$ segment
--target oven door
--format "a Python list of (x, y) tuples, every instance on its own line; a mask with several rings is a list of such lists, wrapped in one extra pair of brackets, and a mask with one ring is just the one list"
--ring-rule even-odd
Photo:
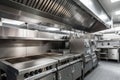
[(73, 80), (75, 80), (81, 77), (82, 75), (82, 62), (78, 62), (72, 65), (73, 67), (72, 71), (73, 75)]
[(72, 80), (72, 68), (73, 67), (69, 66), (67, 67), (66, 67), (58, 71), (58, 80)]
[(56, 80), (56, 73), (52, 73), (50, 74), (38, 79), (34, 79), (37, 80)]

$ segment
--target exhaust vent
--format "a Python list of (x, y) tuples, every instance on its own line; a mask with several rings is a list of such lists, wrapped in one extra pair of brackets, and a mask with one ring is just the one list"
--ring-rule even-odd
[(20, 4), (21, 4), (25, 6), (27, 6), (40, 11), (51, 14), (51, 15), (64, 18), (65, 17), (70, 17), (73, 15), (71, 14), (72, 4), (67, 0), (9, 0)]

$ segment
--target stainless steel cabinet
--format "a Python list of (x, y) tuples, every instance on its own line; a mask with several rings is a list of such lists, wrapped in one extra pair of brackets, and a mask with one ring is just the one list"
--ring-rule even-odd
[(56, 76), (55, 73), (52, 73), (42, 78), (38, 79), (35, 80), (56, 80)]
[(66, 67), (58, 71), (58, 80), (72, 80), (72, 70), (71, 66), (67, 66), (69, 67)]
[(93, 52), (92, 57), (93, 67), (92, 65), (93, 68), (97, 66), (98, 62), (98, 59), (96, 54), (94, 53)]
[(75, 80), (81, 77), (82, 75), (82, 62), (78, 62), (74, 64), (73, 65), (72, 69), (73, 67), (72, 71), (73, 75), (73, 80)]
[(97, 66), (98, 62), (97, 57), (95, 58), (93, 58), (93, 67)]
[(118, 60), (119, 62), (119, 57), (120, 53), (119, 55), (119, 49), (109, 49), (108, 52), (108, 59)]
[(87, 62), (85, 62), (84, 69), (84, 74), (85, 74), (92, 69), (92, 60), (91, 60)]

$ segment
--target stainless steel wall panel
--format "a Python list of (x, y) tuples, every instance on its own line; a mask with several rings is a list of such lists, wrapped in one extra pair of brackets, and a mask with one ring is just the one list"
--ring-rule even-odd
[(21, 57), (26, 56), (26, 48), (25, 44), (20, 42), (21, 43), (16, 43), (13, 41), (4, 40), (0, 40), (0, 45), (1, 43), (0, 48), (0, 58), (4, 58), (17, 57)]
[(0, 53), (1, 51), (0, 58), (4, 58), (17, 57), (21, 57), (26, 56), (26, 51), (25, 47), (11, 47), (1, 48), (0, 46)]
[(49, 42), (43, 43), (45, 42), (40, 41), (42, 42), (38, 41), (40, 42), (34, 42), (31, 41), (27, 42), (27, 56), (36, 55), (38, 55), (46, 53), (46, 51), (50, 50), (51, 48), (51, 46)]
[(21, 41), (7, 40), (0, 40), (0, 45), (1, 43), (0, 48), (0, 58), (5, 58), (20, 57), (28, 56), (37, 55), (44, 54), (45, 53), (49, 50), (50, 50), (53, 45), (52, 46), (50, 42), (34, 41), (36, 42), (30, 41), (23, 41), (19, 40)]

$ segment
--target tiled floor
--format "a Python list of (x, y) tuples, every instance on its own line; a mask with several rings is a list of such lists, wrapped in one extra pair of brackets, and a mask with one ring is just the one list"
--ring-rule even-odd
[(85, 80), (120, 80), (120, 63), (114, 62), (101, 61), (100, 63), (99, 61), (99, 66), (89, 74), (86, 76)]

